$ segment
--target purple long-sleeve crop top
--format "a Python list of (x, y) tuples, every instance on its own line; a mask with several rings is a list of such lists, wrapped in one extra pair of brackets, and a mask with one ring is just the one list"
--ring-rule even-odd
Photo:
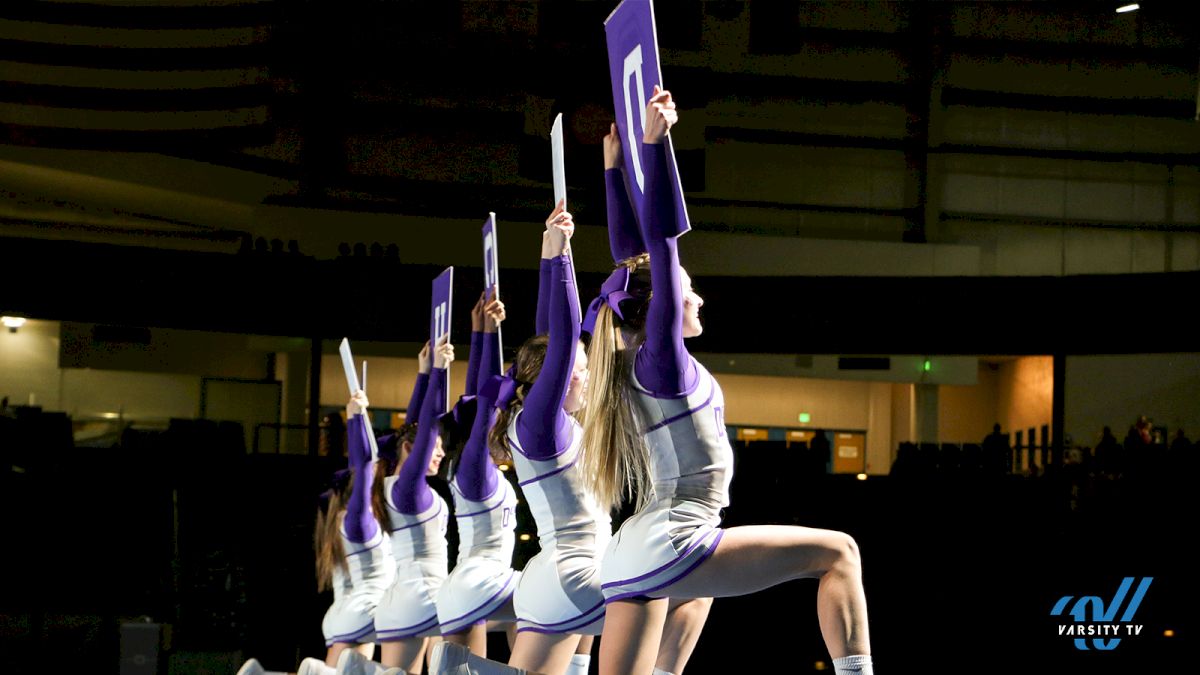
[(434, 493), (424, 478), (432, 458), (438, 435), (437, 419), (443, 412), (447, 382), (447, 369), (434, 367), (431, 372), (419, 416), (416, 436), (411, 451), (401, 466), (398, 477), (392, 488), (393, 503), (400, 512), (412, 514), (421, 513), (433, 503)]
[[(553, 457), (567, 448), (572, 436), (572, 421), (563, 409), (563, 405), (572, 374), (581, 330), (580, 309), (574, 283), (571, 256), (563, 255), (542, 262), (550, 267), (549, 294), (547, 305), (547, 331), (549, 340), (542, 368), (524, 400), (523, 412), (517, 419), (517, 436), (524, 454), (533, 459), (544, 459)], [(539, 305), (544, 301), (539, 296)]]
[(642, 143), (642, 152), (645, 175), (645, 196), (640, 224), (641, 235), (650, 257), (652, 293), (645, 322), (645, 338), (635, 360), (635, 372), (639, 382), (655, 394), (665, 396), (689, 392), (696, 385), (699, 375), (683, 341), (683, 299), (677, 239), (664, 234), (674, 230), (672, 225), (676, 216), (673, 187), (670, 182), (665, 145)]
[(364, 543), (374, 537), (380, 527), (371, 508), (371, 488), (373, 481), (375, 467), (371, 457), (368, 433), (371, 433), (362, 415), (353, 415), (348, 422), (348, 460), (354, 476), (350, 497), (347, 504), (343, 525), (347, 538), (354, 543)]

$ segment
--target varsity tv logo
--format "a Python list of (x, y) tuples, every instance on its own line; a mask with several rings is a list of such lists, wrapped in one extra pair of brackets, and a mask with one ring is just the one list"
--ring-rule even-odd
[[(1085, 596), (1074, 600), (1074, 596), (1063, 596), (1051, 610), (1051, 616), (1062, 616), (1067, 613), (1074, 618), (1074, 624), (1059, 624), (1058, 631), (1059, 636), (1073, 636), (1076, 649), (1089, 651), (1089, 637), (1094, 650), (1114, 650), (1124, 637), (1140, 636), (1143, 626), (1132, 621), (1154, 577), (1144, 577), (1126, 603), (1126, 599), (1135, 581), (1136, 577), (1125, 577), (1111, 601), (1107, 605), (1099, 596)], [(1116, 618), (1124, 603), (1125, 607), (1118, 622)]]

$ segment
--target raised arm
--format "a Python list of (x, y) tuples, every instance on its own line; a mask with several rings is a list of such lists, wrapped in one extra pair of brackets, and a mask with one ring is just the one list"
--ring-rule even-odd
[[(455, 474), (455, 483), (466, 498), (476, 501), (487, 499), (495, 492), (499, 472), (491, 461), (487, 446), (487, 438), (495, 413), (492, 400), (486, 400), (481, 396), (477, 402), (476, 413), (470, 434), (461, 454)], [(485, 299), (482, 340), (478, 392), (482, 394), (483, 384), (489, 377), (500, 374), (500, 350), (498, 327), (505, 317), (505, 309), (503, 303), (490, 297)]]
[[(580, 332), (580, 310), (574, 286), (571, 257), (567, 253), (567, 235), (554, 235), (563, 242), (554, 246), (560, 253), (552, 260), (549, 311), (549, 339), (542, 368), (524, 401), (524, 412), (518, 417), (517, 431), (521, 446), (526, 455), (535, 459), (549, 458), (566, 449), (571, 439), (571, 422), (563, 407), (573, 368)], [(559, 221), (569, 220), (569, 214), (562, 213)]]
[(683, 341), (683, 294), (677, 240), (666, 233), (675, 231), (674, 222), (676, 215), (674, 192), (667, 166), (667, 152), (663, 139), (676, 118), (669, 92), (657, 92), (648, 105), (645, 136), (642, 148), (645, 189), (640, 231), (650, 257), (652, 293), (645, 321), (645, 340), (635, 360), (635, 369), (638, 380), (647, 388), (658, 395), (674, 395), (688, 391), (693, 387), (698, 376)]
[(360, 390), (356, 393), (347, 406), (348, 458), (354, 477), (343, 525), (346, 535), (352, 542), (363, 543), (375, 536), (380, 528), (371, 509), (371, 487), (373, 480), (375, 467), (371, 457), (368, 433), (372, 433), (364, 418), (368, 402), (364, 393)]
[(426, 474), (433, 455), (437, 439), (437, 419), (444, 411), (447, 383), (448, 363), (453, 360), (453, 346), (444, 340), (435, 350), (434, 361), (425, 398), (420, 412), (416, 436), (411, 450), (400, 469), (397, 481), (393, 484), (392, 493), (393, 501), (399, 511), (410, 514), (421, 513), (433, 503), (433, 493), (425, 479)]
[(476, 393), (491, 376), (500, 375), (503, 367), (499, 332), (499, 327), (506, 317), (506, 308), (500, 300), (489, 295), (485, 300), (483, 324), (483, 330), (480, 347), (481, 352)]
[(479, 376), (480, 352), (484, 343), (484, 295), (480, 294), (479, 299), (475, 301), (475, 306), (470, 309), (470, 350), (467, 354), (467, 384), (463, 388), (463, 395), (472, 396), (479, 393)]
[(429, 381), (430, 366), (429, 353), (430, 346), (428, 340), (418, 355), (418, 373), (406, 412), (406, 421), (411, 422), (415, 420), (415, 416), (419, 416), (422, 407)]
[(645, 252), (642, 245), (637, 222), (628, 194), (621, 169), (622, 152), (619, 134), (616, 125), (612, 123), (609, 134), (603, 139), (608, 228), (610, 249), (614, 262), (622, 261)]
[(495, 491), (499, 478), (499, 472), (491, 460), (487, 445), (487, 438), (496, 414), (493, 405), (493, 401), (480, 398), (470, 435), (460, 456), (454, 479), (459, 491), (468, 499), (475, 501), (482, 501), (490, 497)]
[(543, 234), (541, 258), (539, 266), (539, 281), (535, 327), (535, 336), (549, 332), (550, 316), (551, 277), (553, 266), (553, 260), (561, 254), (561, 246), (559, 237), (552, 232), (555, 223), (561, 223), (565, 220), (570, 221), (570, 226), (573, 233), (573, 222), (569, 213), (565, 212), (564, 204), (559, 202), (546, 221), (546, 230)]

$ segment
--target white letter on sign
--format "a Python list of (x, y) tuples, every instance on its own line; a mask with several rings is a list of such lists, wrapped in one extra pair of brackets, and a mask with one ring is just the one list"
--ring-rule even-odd
[(434, 344), (437, 345), (440, 341), (441, 337), (446, 334), (447, 312), (447, 306), (444, 302), (439, 304), (435, 310), (435, 329)]
[(486, 236), (484, 242), (485, 281), (485, 285), (489, 287), (496, 284), (497, 271), (492, 264), (493, 258), (492, 254), (494, 237), (493, 232), (489, 231)]
[[(643, 62), (640, 43), (624, 58), (624, 70), (622, 82), (624, 88), (625, 110), (628, 132), (626, 141), (628, 148), (628, 153), (631, 157), (639, 192), (644, 191), (644, 178), (642, 168), (640, 164), (640, 135), (634, 132), (642, 126), (633, 124), (635, 119), (633, 104), (637, 102), (638, 118), (639, 122), (645, 107), (643, 81), (641, 67)], [(629, 83), (632, 74), (636, 82), (636, 100), (631, 100), (629, 93)]]

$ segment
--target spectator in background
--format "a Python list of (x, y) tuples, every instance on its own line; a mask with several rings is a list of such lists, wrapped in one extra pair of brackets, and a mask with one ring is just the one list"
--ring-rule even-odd
[(831, 445), (824, 429), (815, 429), (813, 438), (809, 445), (809, 456), (811, 460), (810, 472), (815, 475), (829, 473), (832, 468), (832, 452)]
[(1170, 452), (1173, 454), (1187, 451), (1191, 446), (1191, 441), (1187, 438), (1183, 429), (1177, 429), (1174, 437), (1170, 445)]
[(1108, 474), (1114, 473), (1121, 447), (1112, 432), (1110, 427), (1104, 426), (1100, 440), (1094, 450), (1095, 463), (1098, 472)]
[(986, 473), (994, 475), (999, 474), (1012, 473), (1012, 453), (1007, 434), (1001, 433), (1001, 424), (997, 423), (993, 427), (993, 431), (983, 439), (982, 444), (984, 467)]

